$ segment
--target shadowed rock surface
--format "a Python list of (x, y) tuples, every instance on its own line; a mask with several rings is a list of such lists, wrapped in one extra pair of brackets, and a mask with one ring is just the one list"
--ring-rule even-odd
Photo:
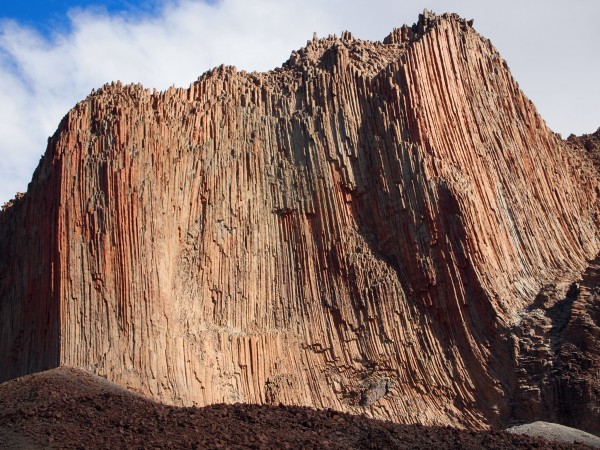
[(515, 350), (517, 363), (517, 390), (514, 400), (513, 419), (522, 421), (547, 420), (581, 428), (600, 435), (600, 417), (599, 413), (600, 397), (600, 324), (600, 257), (593, 261), (577, 282), (546, 285), (540, 292), (531, 306), (521, 313), (521, 320), (512, 328), (518, 344)]
[[(91, 94), (66, 115), (50, 142), (25, 195), (0, 214), (0, 381), (62, 365), (83, 368), (161, 402), (187, 406), (220, 403), (286, 404), (344, 411), (397, 422), (484, 429), (558, 412), (572, 426), (598, 424), (597, 345), (573, 352), (561, 342), (588, 342), (569, 321), (580, 300), (540, 305), (548, 330), (523, 333), (539, 296), (547, 286), (571, 286), (598, 254), (598, 173), (586, 153), (569, 147), (548, 128), (516, 83), (498, 52), (463, 19), (426, 13), (413, 26), (396, 29), (382, 42), (361, 41), (349, 34), (310, 41), (279, 68), (267, 73), (247, 73), (225, 66), (206, 73), (188, 88), (161, 92), (113, 83)], [(558, 381), (560, 388), (540, 400), (547, 371), (562, 366), (576, 368)], [(598, 331), (595, 296), (587, 297), (585, 309), (591, 334)], [(575, 401), (586, 406), (585, 418), (565, 409)], [(536, 366), (536, 351), (545, 356), (555, 365)]]
[(202, 448), (259, 449), (278, 448), (359, 449), (426, 449), (441, 448), (479, 449), (588, 448), (580, 445), (570, 446), (551, 443), (545, 440), (499, 432), (477, 432), (454, 429), (403, 425), (369, 419), (363, 416), (353, 416), (331, 410), (319, 411), (301, 407), (242, 405), (214, 405), (203, 408), (181, 408), (162, 405), (126, 391), (101, 378), (76, 369), (61, 368), (0, 384), (0, 448), (33, 450), (38, 448), (85, 449), (114, 449), (151, 448), (188, 449)]

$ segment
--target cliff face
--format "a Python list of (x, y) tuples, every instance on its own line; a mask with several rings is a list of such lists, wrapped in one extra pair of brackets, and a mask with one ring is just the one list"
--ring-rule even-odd
[(360, 41), (345, 33), (339, 38), (314, 39), (277, 70), (257, 75), (222, 67), (206, 74), (188, 88), (153, 92), (138, 86), (107, 85), (70, 110), (52, 139), (25, 197), (0, 214), (0, 248), (7, 257), (0, 264), (0, 380), (59, 364), (85, 368), (163, 402), (187, 405), (221, 402), (284, 403), (336, 409), (398, 421), (483, 427), (508, 422), (521, 400), (518, 393), (519, 339), (514, 327), (544, 285), (576, 278), (598, 251), (598, 176), (588, 159), (567, 150), (563, 142), (551, 133), (511, 76), (506, 65), (491, 44), (455, 15), (423, 15), (415, 26), (396, 30), (382, 42)]

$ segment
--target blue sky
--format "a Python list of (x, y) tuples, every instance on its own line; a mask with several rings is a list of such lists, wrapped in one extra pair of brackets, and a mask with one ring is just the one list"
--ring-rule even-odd
[(0, 18), (18, 20), (21, 24), (34, 27), (44, 34), (48, 35), (57, 28), (62, 29), (70, 27), (68, 15), (70, 9), (90, 9), (107, 14), (153, 14), (160, 8), (162, 2), (155, 0), (150, 1), (120, 0), (101, 1), (93, 0), (66, 1), (62, 0), (33, 0), (23, 1), (5, 0), (0, 8)]
[(24, 191), (51, 135), (64, 115), (93, 89), (114, 80), (163, 89), (172, 85), (186, 87), (205, 71), (221, 64), (235, 65), (239, 69), (265, 71), (281, 65), (295, 49), (302, 47), (315, 31), (320, 37), (348, 30), (360, 39), (380, 40), (395, 27), (414, 22), (425, 7), (439, 13), (450, 11), (475, 20), (475, 29), (491, 40), (507, 62), (514, 76), (552, 129), (563, 134), (593, 132), (600, 126), (600, 26), (600, 0), (506, 0), (502, 2), (486, 2), (479, 0), (369, 0), (153, 0), (65, 1), (53, 0), (20, 2), (5, 0), (0, 6), (0, 205), (19, 191)]

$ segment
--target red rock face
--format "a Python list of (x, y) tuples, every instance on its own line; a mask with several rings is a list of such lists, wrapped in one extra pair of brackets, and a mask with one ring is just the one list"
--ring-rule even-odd
[(598, 176), (591, 163), (551, 133), (511, 76), (506, 64), (491, 45), (458, 17), (425, 15), (411, 28), (396, 29), (383, 43), (359, 41), (348, 34), (311, 41), (274, 72), (248, 74), (225, 66), (205, 74), (189, 88), (154, 93), (139, 86), (107, 85), (77, 105), (65, 118), (50, 143), (25, 197), (0, 215), (0, 249), (9, 256), (1, 264), (0, 379), (59, 364), (85, 368), (160, 401), (184, 405), (239, 402), (292, 404), (340, 410), (408, 423), (485, 427), (508, 422), (518, 400), (515, 324), (545, 284), (574, 278), (598, 252)]

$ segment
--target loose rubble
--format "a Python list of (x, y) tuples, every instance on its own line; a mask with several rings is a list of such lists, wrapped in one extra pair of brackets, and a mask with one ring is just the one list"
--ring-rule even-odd
[(76, 369), (62, 368), (26, 377), (0, 385), (0, 448), (33, 450), (42, 448), (77, 449), (216, 449), (221, 448), (236, 449), (429, 449), (584, 449), (584, 445), (561, 445), (534, 438), (499, 432), (479, 432), (445, 428), (402, 425), (370, 419), (363, 416), (354, 416), (332, 410), (321, 411), (300, 407), (243, 405), (214, 405), (201, 408), (180, 408), (162, 405), (126, 391), (100, 378)]

